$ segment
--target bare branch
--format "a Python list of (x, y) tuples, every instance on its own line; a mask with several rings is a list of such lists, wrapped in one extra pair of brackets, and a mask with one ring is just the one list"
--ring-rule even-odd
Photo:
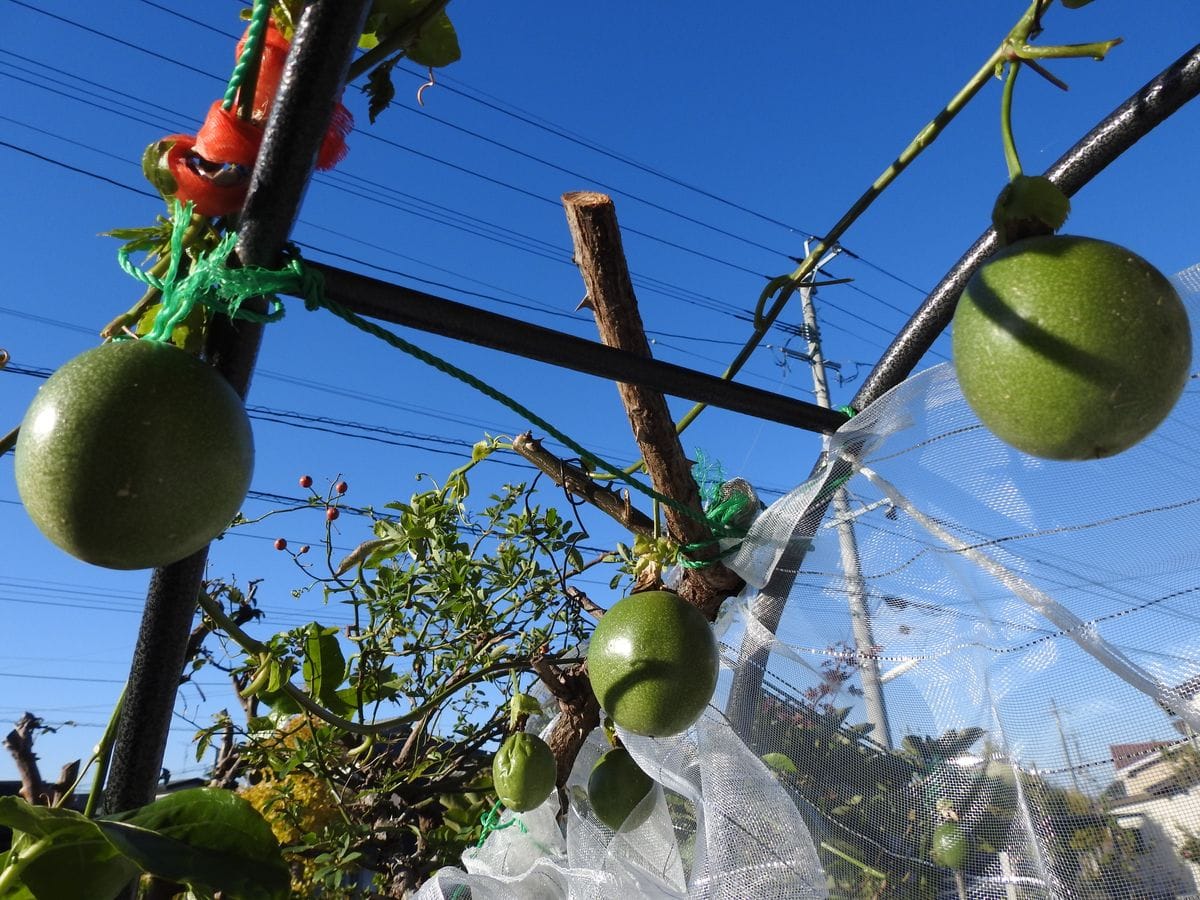
[(597, 483), (582, 469), (567, 462), (545, 450), (539, 441), (527, 432), (513, 439), (513, 450), (538, 468), (564, 489), (590, 503), (617, 521), (633, 533), (649, 535), (653, 533), (653, 520), (632, 505), (627, 494)]

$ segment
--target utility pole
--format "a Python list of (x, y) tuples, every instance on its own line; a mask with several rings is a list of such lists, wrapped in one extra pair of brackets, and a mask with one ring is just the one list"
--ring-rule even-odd
[[(860, 678), (867, 721), (875, 726), (872, 737), (890, 750), (893, 746), (879, 667), (868, 609), (866, 584), (862, 576), (858, 549), (848, 495), (843, 487), (837, 487), (832, 498), (852, 628), (857, 653)], [(808, 353), (817, 405), (831, 409), (826, 372), (826, 365), (820, 345), (820, 334), (812, 298), (815, 288), (806, 285), (799, 289), (802, 306), (804, 330), (808, 345)], [(835, 250), (817, 265), (812, 276), (814, 281), (822, 265), (837, 254)], [(827, 452), (830, 438), (826, 435), (824, 442)]]
[(1072, 762), (1067, 742), (1060, 715), (1053, 697), (1050, 700), (1050, 711), (1055, 720), (1057, 729), (1065, 759), (1071, 778), (1073, 786), (1076, 792), (1082, 794), (1075, 768)]

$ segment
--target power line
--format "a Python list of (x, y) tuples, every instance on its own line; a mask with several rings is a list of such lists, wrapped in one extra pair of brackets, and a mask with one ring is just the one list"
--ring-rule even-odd
[[(446, 165), (459, 170), (476, 177), (480, 177), (506, 188), (517, 191), (540, 201), (557, 205), (554, 201), (533, 192), (522, 189), (502, 181), (484, 175), (480, 172), (452, 164), (447, 161), (433, 155), (425, 154), (393, 141), (390, 141), (375, 133), (356, 130), (355, 134), (371, 139), (378, 140), (390, 145), (418, 155), (440, 165)], [(624, 228), (623, 230), (629, 233), (638, 235), (648, 239), (664, 243), (681, 251), (698, 255), (711, 261), (736, 268), (748, 273), (766, 279), (767, 276), (750, 269), (717, 257), (697, 251), (693, 248), (673, 242), (667, 241), (657, 236), (631, 228)], [(144, 49), (116, 37), (65, 18), (48, 13), (45, 14), (64, 22), (75, 25), (99, 37), (106, 38), (126, 46), (131, 46), (135, 49)], [(924, 290), (910, 283), (877, 265), (866, 260), (858, 254), (850, 251), (844, 251), (851, 257), (856, 260), (861, 261), (868, 265), (873, 269), (921, 293), (925, 293)], [(682, 182), (676, 182), (680, 185), (728, 205), (734, 206), (736, 208), (741, 208), (740, 206), (696, 187)], [(765, 217), (747, 208), (742, 210), (761, 218), (765, 219), (786, 228), (790, 231), (796, 230), (790, 226), (777, 220), (771, 220), (770, 217)], [(884, 303), (890, 307), (898, 310), (907, 315), (906, 311), (887, 303), (874, 295), (860, 289), (857, 291), (870, 299)], [(517, 148), (513, 148), (482, 135), (475, 135), (481, 139), (492, 143), (496, 143), (505, 148), (517, 153), (526, 154), (522, 151)], [(646, 167), (641, 167), (646, 171), (657, 176), (673, 182), (678, 181), (656, 170)], [(622, 193), (626, 196), (654, 205), (651, 201), (647, 201), (631, 193), (622, 191), (617, 188), (607, 188), (615, 192)], [(530, 155), (530, 158), (536, 159), (543, 164), (556, 168), (562, 168), (553, 163)], [(690, 218), (669, 208), (659, 206), (663, 210), (686, 219)], [(706, 227), (722, 233), (726, 233), (720, 229), (697, 220), (691, 220)], [(150, 55), (164, 60), (170, 62), (175, 62), (171, 59), (149, 51), (145, 51)], [(456, 128), (460, 130), (464, 130), (471, 134), (477, 134), (452, 123), (444, 122), (449, 127)], [(190, 17), (181, 15), (180, 17), (194, 24), (200, 25), (203, 24), (195, 20)], [(21, 1), (19, 4), (35, 11), (45, 12)], [(174, 11), (168, 10), (160, 5), (151, 3), (152, 6), (174, 14)], [(208, 77), (220, 81), (224, 80), (208, 73), (202, 73)], [(224, 35), (228, 34), (210, 26), (203, 26)], [(742, 236), (729, 233), (729, 236), (733, 237), (739, 240), (743, 240)], [(197, 72), (202, 71), (181, 63), (184, 67)], [(626, 159), (624, 160), (627, 164), (640, 165)], [(596, 146), (591, 149), (595, 149), (599, 152), (605, 152)], [(765, 248), (773, 252), (777, 252), (769, 248)], [(521, 116), (516, 118), (523, 120)], [(610, 152), (604, 155), (612, 155)], [(578, 177), (586, 177), (579, 174)], [(578, 173), (570, 173), (575, 175)]]
[[(350, 195), (380, 203), (385, 206), (438, 222), (449, 227), (455, 228), (517, 249), (522, 250), (565, 265), (572, 265), (568, 251), (555, 245), (530, 236), (521, 234), (503, 226), (497, 226), (418, 198), (412, 198), (417, 202), (427, 205), (431, 205), (445, 211), (449, 217), (437, 218), (428, 211), (415, 210), (394, 202), (388, 202), (373, 194), (367, 194), (356, 191), (347, 185), (323, 176), (318, 176), (315, 180), (319, 183), (323, 183)], [(679, 288), (651, 277), (631, 272), (635, 284), (644, 287), (648, 285), (650, 290), (692, 305), (697, 305), (748, 322), (753, 321), (753, 316), (747, 311), (740, 311), (728, 303), (687, 290)], [(170, 130), (170, 126), (152, 123), (132, 115), (23, 79), (15, 79), (75, 101), (131, 120), (143, 124), (149, 124), (153, 127)], [(833, 303), (828, 303), (831, 308), (845, 313), (871, 327), (891, 336), (892, 331)], [(395, 192), (392, 188), (374, 181), (345, 173), (340, 173), (343, 178), (347, 177), (362, 181), (378, 189)], [(831, 324), (831, 328), (868, 343), (860, 335), (841, 326)], [(27, 126), (38, 132), (50, 135), (77, 145), (82, 145), (78, 142), (32, 126)], [(67, 73), (69, 77), (110, 90), (108, 87)], [(855, 287), (863, 295), (882, 303), (887, 302)], [(134, 166), (133, 161), (102, 151), (97, 151), (114, 158), (121, 159)], [(436, 162), (446, 163), (438, 158), (411, 150)], [(775, 322), (775, 326), (783, 330), (788, 330), (786, 323)], [(530, 192), (532, 196), (549, 203), (553, 201)], [(482, 223), (482, 231), (480, 225), (463, 224), (468, 220), (472, 220), (476, 223)], [(505, 234), (512, 235), (517, 242), (504, 238)], [(406, 277), (412, 277), (406, 273), (388, 269)], [(83, 174), (89, 174), (81, 170), (71, 167), (73, 171)], [(878, 349), (882, 349), (882, 344), (870, 344)], [(478, 292), (464, 291), (463, 293), (478, 295)], [(12, 78), (8, 73), (0, 72), (0, 75)], [(26, 124), (10, 119), (6, 119), (20, 125)], [(359, 132), (369, 137), (379, 137), (366, 133)], [(460, 222), (456, 223), (453, 218), (459, 218)], [(463, 170), (479, 175), (472, 170)], [(148, 101), (137, 100), (152, 105)], [(519, 242), (526, 241), (528, 246)], [(547, 249), (541, 250), (539, 246)], [(402, 196), (412, 197), (406, 194)]]

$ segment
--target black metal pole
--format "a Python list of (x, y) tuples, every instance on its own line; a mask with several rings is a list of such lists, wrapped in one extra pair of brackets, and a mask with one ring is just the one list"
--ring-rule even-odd
[[(1045, 174), (1071, 197), (1137, 142), (1200, 93), (1200, 45), (1195, 46), (1129, 98), (1076, 143)], [(851, 404), (859, 411), (905, 379), (951, 321), (958, 297), (973, 274), (997, 248), (995, 231), (989, 228), (970, 246), (918, 308), (868, 375)], [(777, 630), (795, 579), (832, 497), (832, 491), (823, 491), (800, 517), (754, 611), (757, 618), (772, 634)], [(757, 648), (741, 655), (726, 710), (738, 734), (748, 734), (769, 654), (767, 648)], [(851, 473), (851, 465), (843, 459), (835, 462), (826, 482), (834, 483)], [(814, 478), (826, 462), (819, 457), (810, 476)]]
[(648, 386), (671, 395), (814, 431), (833, 432), (848, 419), (842, 412), (686, 368), (637, 355), (576, 336), (319, 263), (308, 264), (324, 276), (326, 295), (359, 315), (374, 318), (625, 383)]
[[(263, 140), (240, 221), (237, 255), (242, 264), (276, 266), (304, 195), (330, 115), (343, 89), (346, 74), (370, 4), (368, 0), (317, 0), (304, 8)], [(188, 638), (207, 558), (207, 548), (186, 559), (155, 571), (151, 578), (104, 796), (105, 810), (112, 812), (135, 808), (152, 800), (160, 772)], [(219, 318), (211, 326), (205, 353), (243, 398), (248, 390), (261, 336), (261, 326)]]

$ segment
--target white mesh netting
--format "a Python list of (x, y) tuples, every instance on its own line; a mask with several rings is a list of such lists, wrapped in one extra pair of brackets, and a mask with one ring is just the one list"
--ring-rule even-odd
[[(424, 900), (635, 897), (708, 898), (999, 898), (1200, 898), (1200, 655), (1200, 483), (1195, 472), (1200, 441), (1200, 386), (1188, 386), (1169, 420), (1142, 444), (1112, 459), (1081, 463), (1048, 463), (1012, 451), (991, 436), (965, 404), (949, 364), (915, 375), (854, 418), (834, 437), (825, 469), (760, 515), (731, 563), (749, 582), (744, 596), (727, 602), (717, 626), (723, 650), (722, 680), (706, 716), (689, 733), (665, 740), (622, 735), (635, 760), (662, 786), (650, 799), (657, 807), (644, 826), (616, 835), (589, 813), (584, 788), (604, 738), (594, 733), (577, 762), (568, 785), (570, 807), (560, 825), (555, 798), (463, 856), (463, 869), (443, 869), (417, 895)], [(1194, 322), (1200, 295), (1200, 266), (1176, 276)], [(815, 499), (828, 512), (814, 528), (796, 527)], [(938, 853), (934, 844), (961, 841), (961, 853)]]

